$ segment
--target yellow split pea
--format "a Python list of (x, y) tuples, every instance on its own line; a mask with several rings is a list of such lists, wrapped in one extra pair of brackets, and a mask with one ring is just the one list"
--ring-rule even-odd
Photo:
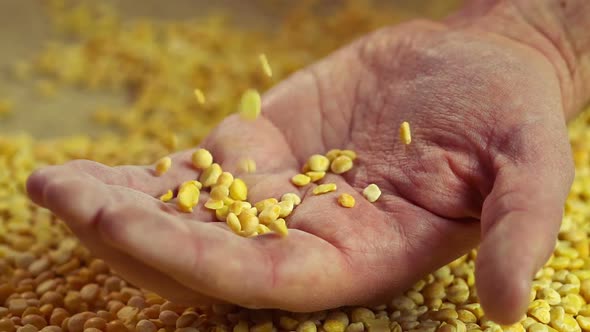
[(341, 155), (342, 151), (339, 149), (332, 149), (328, 151), (325, 156), (327, 157), (330, 162), (334, 160), (337, 157)]
[(319, 172), (323, 172), (327, 171), (330, 166), (330, 160), (325, 156), (317, 154), (315, 154), (310, 157), (307, 163), (308, 164), (311, 171)]
[(259, 217), (260, 223), (267, 225), (271, 223), (273, 221), (279, 218), (279, 217), (281, 213), (281, 206), (277, 205), (274, 205), (266, 207), (265, 209), (261, 211), (258, 217)]
[(156, 162), (155, 168), (155, 172), (157, 176), (160, 176), (166, 173), (170, 168), (172, 164), (172, 161), (170, 157), (164, 157), (162, 158)]
[(342, 207), (351, 208), (355, 206), (355, 201), (354, 197), (349, 194), (345, 193), (342, 193), (338, 198), (338, 202)]
[(195, 168), (200, 169), (206, 169), (212, 165), (213, 159), (212, 155), (211, 154), (208, 150), (201, 148), (195, 151), (192, 155), (192, 163)]
[(194, 181), (187, 181), (180, 186), (177, 198), (178, 200), (178, 206), (182, 212), (193, 212), (193, 207), (197, 205), (200, 197), (200, 192), (197, 186)]
[(337, 189), (337, 185), (334, 183), (328, 183), (326, 184), (322, 184), (314, 188), (313, 193), (315, 195), (319, 195), (334, 191), (338, 190)]
[(400, 138), (403, 143), (407, 145), (411, 143), (411, 132), (409, 122), (403, 121), (400, 127)]
[(239, 109), (239, 113), (243, 119), (249, 120), (253, 120), (257, 119), (261, 112), (261, 99), (260, 95), (258, 91), (254, 89), (249, 89), (242, 95)]
[(234, 179), (233, 175), (231, 173), (227, 172), (222, 172), (222, 173), (218, 178), (216, 184), (217, 186), (221, 186), (228, 187), (233, 183)]
[(336, 174), (341, 174), (346, 172), (353, 168), (353, 162), (351, 158), (345, 155), (342, 155), (337, 157), (332, 161), (331, 166), (331, 171)]
[(301, 199), (300, 196), (295, 193), (286, 193), (281, 197), (281, 201), (288, 201), (288, 200), (292, 201), (295, 206), (299, 205), (301, 203)]
[(167, 202), (171, 200), (173, 197), (173, 192), (172, 190), (168, 190), (166, 193), (160, 196), (160, 200), (163, 202)]
[(197, 89), (194, 90), (194, 94), (199, 104), (203, 105), (206, 101), (205, 95), (204, 95), (203, 91), (197, 88)]
[(219, 200), (211, 198), (209, 199), (208, 199), (204, 205), (207, 209), (216, 210), (221, 209), (224, 207), (224, 203), (223, 200)]
[(246, 183), (242, 180), (238, 178), (236, 178), (231, 184), (229, 188), (229, 197), (235, 200), (244, 201), (247, 199), (248, 193), (248, 189)]
[(225, 198), (229, 196), (229, 190), (227, 186), (219, 185), (215, 185), (217, 186), (213, 187), (210, 193), (210, 197), (215, 200), (219, 200), (223, 201)]
[(268, 61), (267, 56), (263, 53), (259, 55), (259, 60), (261, 64), (263, 71), (267, 77), (272, 77), (272, 70)]
[(310, 183), (311, 179), (309, 176), (302, 174), (297, 174), (291, 178), (291, 182), (295, 185), (301, 187), (306, 185)]
[(205, 188), (210, 187), (216, 184), (218, 180), (218, 179), (222, 173), (223, 172), (219, 164), (215, 163), (213, 163), (201, 174), (200, 181)]
[(238, 216), (234, 213), (231, 212), (227, 215), (226, 222), (229, 227), (234, 233), (239, 234), (242, 230), (241, 224), (239, 219)]
[(324, 178), (326, 173), (327, 172), (320, 171), (322, 172), (316, 171), (310, 171), (305, 173), (310, 179), (311, 182), (316, 182)]
[(268, 207), (271, 206), (275, 205), (279, 203), (277, 199), (275, 198), (268, 198), (255, 203), (255, 207), (258, 211), (262, 211)]
[(270, 229), (282, 237), (284, 237), (288, 235), (288, 229), (285, 221), (282, 217), (271, 222), (268, 226)]
[(370, 184), (362, 191), (363, 195), (368, 201), (372, 203), (376, 201), (377, 201), (381, 194), (381, 191), (379, 187), (375, 184)]

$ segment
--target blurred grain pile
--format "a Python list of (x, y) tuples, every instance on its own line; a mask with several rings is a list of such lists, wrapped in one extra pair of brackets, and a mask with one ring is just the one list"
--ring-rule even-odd
[[(497, 331), (503, 330), (537, 332), (549, 331), (572, 332), (590, 329), (590, 298), (589, 209), (587, 203), (590, 193), (590, 114), (586, 113), (569, 126), (577, 169), (576, 180), (566, 206), (566, 214), (554, 255), (536, 277), (530, 310), (521, 323), (508, 327), (501, 327), (486, 319), (477, 301), (474, 285), (474, 251), (435, 272), (389, 303), (373, 308), (346, 308), (310, 314), (294, 314), (280, 311), (248, 310), (230, 306), (215, 306), (211, 308), (186, 308), (166, 301), (155, 294), (136, 288), (118, 277), (100, 260), (93, 258), (55, 217), (29, 203), (24, 193), (24, 183), (29, 173), (38, 166), (59, 163), (76, 158), (87, 158), (111, 165), (126, 163), (139, 164), (150, 163), (168, 152), (196, 145), (216, 123), (235, 110), (240, 93), (253, 85), (263, 90), (273, 85), (259, 70), (257, 54), (264, 51), (272, 61), (275, 82), (355, 37), (376, 27), (399, 20), (393, 13), (376, 10), (362, 1), (353, 0), (328, 17), (312, 17), (306, 4), (295, 10), (272, 35), (232, 27), (220, 15), (196, 22), (157, 23), (146, 21), (122, 22), (113, 9), (100, 5), (66, 4), (62, 1), (49, 1), (48, 9), (56, 27), (75, 42), (54, 42), (33, 59), (16, 63), (13, 69), (14, 79), (44, 78), (38, 85), (39, 91), (48, 95), (59, 92), (60, 86), (73, 86), (88, 90), (123, 89), (131, 95), (129, 105), (120, 109), (98, 109), (94, 117), (98, 123), (118, 128), (112, 134), (93, 138), (82, 136), (39, 141), (27, 136), (0, 137), (0, 332), (102, 331), (183, 332), (209, 331), (262, 332), (285, 331), (311, 332), (414, 331), (434, 332)], [(208, 99), (204, 105), (199, 104), (192, 93), (195, 88), (203, 89)], [(3, 102), (2, 110), (8, 113), (9, 103)]]

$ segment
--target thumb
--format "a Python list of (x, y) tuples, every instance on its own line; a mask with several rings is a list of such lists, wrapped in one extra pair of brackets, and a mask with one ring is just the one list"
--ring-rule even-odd
[(563, 214), (563, 208), (573, 177), (573, 162), (561, 154), (550, 155), (556, 158), (563, 158), (549, 161), (540, 158), (534, 162), (527, 162), (515, 165), (512, 161), (497, 171), (493, 189), (484, 202), (481, 221), (482, 233), (482, 240), (476, 263), (476, 280), (478, 295), (487, 317), (501, 324), (511, 324), (517, 322), (527, 310), (532, 280), (535, 274), (545, 263), (554, 249)]

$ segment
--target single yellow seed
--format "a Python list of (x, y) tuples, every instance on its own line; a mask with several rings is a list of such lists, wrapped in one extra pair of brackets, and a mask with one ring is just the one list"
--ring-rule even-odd
[(326, 157), (322, 155), (316, 154), (311, 156), (308, 160), (307, 164), (308, 164), (311, 171), (322, 172), (323, 172), (327, 171), (330, 165), (330, 160)]
[(230, 211), (229, 212), (229, 208), (226, 204), (224, 207), (215, 210), (216, 219), (221, 222), (226, 221), (226, 219)]
[(342, 154), (342, 150), (338, 149), (332, 149), (328, 151), (325, 156), (327, 157), (330, 162), (332, 161), (336, 158)]
[(545, 324), (549, 323), (550, 319), (550, 308), (538, 307), (532, 309), (528, 311), (528, 314), (536, 319), (540, 322)]
[(400, 137), (402, 142), (407, 145), (411, 143), (411, 134), (410, 127), (409, 123), (404, 121), (401, 125), (400, 128)]
[(257, 227), (257, 228), (256, 232), (261, 235), (264, 234), (272, 232), (270, 228), (263, 224), (259, 224)]
[(294, 208), (294, 202), (290, 200), (284, 200), (277, 204), (280, 208), (280, 212), (279, 217), (281, 218), (285, 218), (291, 214)]
[(172, 190), (168, 190), (166, 193), (159, 197), (162, 202), (167, 202), (171, 200), (173, 197), (173, 192)]
[(355, 151), (351, 150), (341, 150), (340, 153), (340, 155), (346, 156), (350, 158), (353, 162), (356, 158), (357, 160), (357, 153)]
[(576, 318), (576, 320), (579, 326), (585, 331), (590, 331), (590, 318), (584, 316), (578, 315)]
[(195, 207), (198, 203), (200, 195), (200, 192), (195, 183), (191, 181), (187, 181), (180, 186), (177, 197), (177, 204), (181, 211), (186, 212), (192, 212), (194, 205)]
[(216, 200), (211, 198), (207, 200), (204, 206), (209, 209), (214, 210), (220, 209), (224, 207), (224, 203), (223, 200)]
[(299, 324), (299, 321), (295, 319), (285, 315), (281, 315), (279, 319), (279, 326), (284, 330), (291, 331), (295, 331), (295, 330)]
[(156, 175), (160, 176), (166, 173), (170, 168), (172, 164), (172, 161), (170, 157), (163, 157), (156, 162), (155, 169)]
[(256, 171), (256, 163), (253, 159), (247, 158), (243, 158), (245, 159), (241, 159), (238, 163), (238, 169), (240, 172), (247, 173), (255, 173)]
[(334, 183), (329, 183), (325, 184), (322, 184), (313, 189), (313, 194), (315, 195), (319, 195), (335, 191), (337, 190), (337, 185)]
[(314, 321), (308, 320), (301, 322), (298, 326), (296, 330), (296, 332), (317, 332), (317, 327)]
[(244, 210), (246, 213), (256, 216), (258, 215), (258, 211), (256, 207), (252, 207), (249, 209)]
[(563, 319), (558, 319), (554, 320), (552, 319), (549, 325), (558, 331), (563, 332), (570, 332), (568, 331), (576, 332), (580, 332), (581, 330), (580, 326), (578, 325), (578, 321), (576, 321), (576, 319), (570, 315), (564, 315)]
[(301, 198), (295, 193), (286, 193), (281, 197), (281, 201), (285, 201), (289, 200), (292, 201), (295, 206), (299, 205), (301, 202)]
[(191, 185), (196, 187), (199, 191), (200, 190), (202, 189), (202, 185), (199, 181), (195, 180), (190, 180), (183, 182), (179, 187), (179, 191), (181, 191), (183, 187)]
[(216, 183), (217, 186), (222, 186), (229, 187), (232, 183), (234, 180), (234, 178), (232, 174), (228, 172), (222, 172), (222, 173), (219, 177)]
[(229, 193), (229, 191), (228, 187), (220, 185), (215, 185), (217, 186), (213, 187), (210, 193), (210, 197), (214, 200), (218, 200), (223, 202), (224, 198), (228, 197)]
[(362, 191), (363, 195), (368, 201), (372, 203), (376, 201), (377, 201), (381, 194), (381, 190), (379, 188), (376, 184), (370, 184)]
[(327, 172), (321, 171), (322, 172), (316, 171), (310, 171), (305, 173), (310, 179), (311, 182), (316, 182), (324, 178), (326, 173)]
[(202, 186), (206, 188), (209, 187), (213, 186), (217, 181), (219, 177), (222, 173), (222, 170), (219, 164), (215, 163), (213, 163), (213, 164), (204, 170), (199, 179), (202, 184)]
[(205, 169), (209, 168), (212, 164), (213, 162), (213, 158), (211, 154), (208, 150), (201, 148), (192, 153), (192, 163), (195, 168), (200, 169)]
[(247, 199), (248, 193), (248, 189), (246, 183), (242, 180), (238, 178), (236, 178), (232, 183), (229, 188), (229, 197), (230, 197), (235, 200), (239, 200), (244, 201)]
[(189, 182), (196, 186), (200, 191), (202, 188), (202, 183), (196, 180), (189, 180), (188, 182), (187, 180), (187, 184)]
[(269, 206), (264, 209), (258, 216), (260, 221), (260, 223), (267, 225), (278, 218), (281, 212), (281, 207), (277, 204), (275, 205)]
[(229, 206), (230, 212), (231, 212), (237, 215), (241, 214), (243, 210), (246, 210), (251, 208), (251, 206), (249, 202), (235, 201)]
[(194, 90), (194, 94), (199, 104), (203, 105), (206, 101), (205, 95), (204, 94), (202, 90), (197, 88), (197, 89)]
[(272, 70), (269, 63), (267, 58), (265, 54), (263, 53), (259, 55), (259, 60), (261, 64), (264, 74), (269, 77), (272, 77)]
[(342, 207), (351, 208), (355, 206), (355, 201), (354, 197), (349, 194), (345, 193), (342, 193), (338, 198), (338, 202)]
[(341, 174), (346, 172), (353, 168), (353, 162), (351, 158), (347, 156), (343, 155), (341, 155), (333, 160), (330, 168), (333, 173), (337, 174)]
[(256, 120), (261, 112), (261, 99), (260, 95), (257, 90), (253, 89), (249, 89), (245, 91), (241, 98), (239, 113), (243, 119), (250, 120)]
[(278, 234), (282, 237), (284, 237), (288, 235), (288, 229), (285, 221), (282, 217), (271, 222), (268, 226), (272, 231)]
[(231, 212), (227, 214), (226, 222), (229, 227), (233, 232), (238, 234), (242, 231), (242, 227), (239, 219), (237, 215)]
[(229, 206), (233, 204), (236, 201), (231, 198), (227, 196), (228, 197), (224, 197), (223, 200), (225, 206)]
[(271, 206), (278, 204), (278, 200), (275, 198), (268, 198), (258, 202), (254, 205), (255, 207), (258, 211), (262, 211), (268, 207)]
[(561, 297), (558, 292), (551, 288), (544, 288), (539, 291), (537, 295), (538, 298), (546, 300), (547, 303), (551, 305), (557, 305), (562, 302), (561, 301)]
[(291, 178), (291, 182), (295, 185), (301, 187), (306, 185), (310, 183), (311, 180), (309, 176), (302, 174), (297, 174)]
[(541, 323), (536, 322), (534, 323), (533, 323), (527, 327), (526, 326), (527, 332), (547, 332), (549, 331), (546, 325)]
[(260, 223), (258, 218), (254, 215), (247, 213), (242, 212), (238, 217), (240, 221), (242, 231), (247, 235), (254, 233), (256, 231), (259, 224)]
[(336, 320), (326, 320), (323, 324), (323, 329), (327, 332), (344, 332), (346, 327), (343, 322)]

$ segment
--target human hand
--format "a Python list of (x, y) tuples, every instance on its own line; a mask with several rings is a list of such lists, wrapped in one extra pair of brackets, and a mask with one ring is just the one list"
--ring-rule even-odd
[[(284, 239), (273, 235), (245, 238), (236, 236), (202, 207), (190, 214), (179, 213), (174, 205), (153, 198), (199, 174), (190, 167), (190, 150), (173, 155), (173, 168), (161, 177), (152, 176), (151, 167), (129, 166), (111, 168), (89, 161), (78, 161), (39, 170), (31, 176), (26, 187), (33, 201), (56, 212), (92, 251), (130, 281), (181, 303), (231, 302), (248, 307), (274, 307), (295, 311), (309, 311), (344, 305), (381, 302), (409, 286), (421, 276), (467, 252), (482, 238), (477, 264), (478, 293), (489, 317), (505, 323), (517, 320), (527, 304), (531, 278), (552, 252), (573, 170), (566, 132), (561, 86), (552, 64), (540, 52), (507, 38), (470, 29), (450, 29), (445, 25), (419, 21), (374, 32), (288, 79), (264, 95), (263, 116), (252, 123), (231, 115), (202, 144), (227, 171), (237, 174), (236, 163), (242, 157), (252, 158), (259, 164), (257, 173), (239, 175), (249, 184), (251, 202), (299, 190), (288, 182), (308, 156), (335, 148), (353, 148), (359, 155), (354, 168), (342, 176), (328, 175), (325, 181), (336, 182), (340, 192), (352, 193), (358, 203), (352, 210), (339, 207), (334, 194), (312, 196), (307, 186), (298, 192), (305, 197), (289, 218), (290, 235)], [(384, 194), (375, 204), (368, 203), (359, 193), (368, 183), (377, 183)], [(409, 121), (413, 129), (413, 141), (408, 147), (399, 142), (398, 129), (401, 121)]]

